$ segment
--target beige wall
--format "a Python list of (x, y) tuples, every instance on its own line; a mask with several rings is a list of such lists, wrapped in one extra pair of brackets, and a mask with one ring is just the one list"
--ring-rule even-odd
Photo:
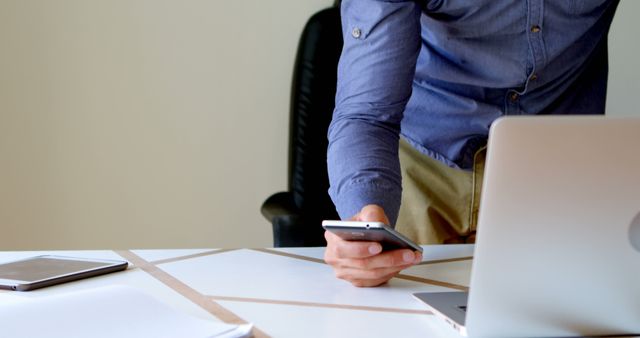
[(271, 228), (259, 213), (259, 206), (268, 195), (286, 187), (288, 103), (292, 65), (298, 38), (306, 19), (317, 10), (332, 4), (332, 0), (257, 0), (239, 1), (205, 0), (0, 0), (0, 249), (53, 248), (200, 247), (270, 246)]
[(637, 101), (640, 96), (640, 45), (638, 36), (640, 31), (640, 24), (636, 18), (640, 10), (640, 1), (622, 0), (618, 9), (610, 32), (609, 45), (610, 69), (607, 102), (607, 114), (614, 116), (640, 116), (640, 106)]
[[(271, 245), (270, 227), (259, 215), (259, 206), (270, 193), (285, 189), (288, 99), (292, 62), (299, 33), (309, 14), (331, 4), (331, 0), (224, 1), (220, 0), (0, 0), (0, 250), (60, 248), (226, 247), (254, 247)], [(611, 37), (611, 78), (608, 108), (612, 115), (640, 115), (635, 99), (640, 84), (638, 29), (632, 14), (640, 12), (640, 2), (623, 1)]]

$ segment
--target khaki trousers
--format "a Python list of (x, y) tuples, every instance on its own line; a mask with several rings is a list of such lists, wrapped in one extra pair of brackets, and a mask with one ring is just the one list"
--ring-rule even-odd
[(420, 244), (469, 243), (475, 242), (477, 218), (486, 152), (486, 148), (479, 150), (474, 156), (474, 167), (472, 171), (468, 171), (452, 168), (418, 151), (401, 138), (399, 149), (403, 189), (399, 216), (395, 227), (398, 231)]

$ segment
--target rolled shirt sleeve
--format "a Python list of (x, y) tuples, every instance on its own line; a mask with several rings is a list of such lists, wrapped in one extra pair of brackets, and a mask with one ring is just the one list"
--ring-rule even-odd
[(401, 179), (398, 149), (400, 125), (405, 107), (411, 95), (415, 67), (421, 43), (420, 30), (421, 6), (414, 1), (347, 0), (342, 3), (342, 25), (344, 45), (338, 68), (338, 81), (335, 112), (329, 129), (328, 166), (330, 182), (329, 192), (341, 218), (351, 218), (366, 204), (377, 204), (383, 207), (393, 225), (397, 218), (401, 196)]

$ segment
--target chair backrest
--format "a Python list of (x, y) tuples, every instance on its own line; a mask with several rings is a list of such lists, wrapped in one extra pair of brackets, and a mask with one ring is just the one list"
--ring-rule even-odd
[(338, 217), (333, 204), (328, 195), (328, 177), (326, 164), (327, 138), (328, 127), (332, 117), (335, 101), (338, 62), (343, 43), (341, 29), (339, 1), (333, 7), (320, 11), (311, 17), (304, 28), (299, 44), (294, 71), (292, 85), (290, 120), (289, 187), (295, 204), (309, 220), (334, 219)]

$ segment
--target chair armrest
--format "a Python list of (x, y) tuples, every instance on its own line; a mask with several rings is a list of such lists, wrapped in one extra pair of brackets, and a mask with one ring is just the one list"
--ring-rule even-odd
[(324, 230), (321, 225), (321, 220), (309, 220), (300, 215), (284, 215), (279, 217), (275, 217), (272, 223), (273, 236), (274, 242), (274, 247), (305, 247), (326, 246), (326, 242), (324, 238)]
[(289, 192), (278, 192), (268, 197), (263, 203), (261, 207), (261, 213), (269, 222), (273, 223), (275, 217), (280, 217), (290, 215), (298, 215), (299, 211), (294, 203), (292, 194)]
[(274, 247), (297, 247), (320, 246), (326, 246), (326, 242), (323, 235), (324, 231), (321, 226), (321, 220), (313, 217), (305, 216), (295, 205), (293, 201), (293, 195), (289, 192), (280, 192), (272, 195), (261, 205), (261, 214), (272, 224)]

